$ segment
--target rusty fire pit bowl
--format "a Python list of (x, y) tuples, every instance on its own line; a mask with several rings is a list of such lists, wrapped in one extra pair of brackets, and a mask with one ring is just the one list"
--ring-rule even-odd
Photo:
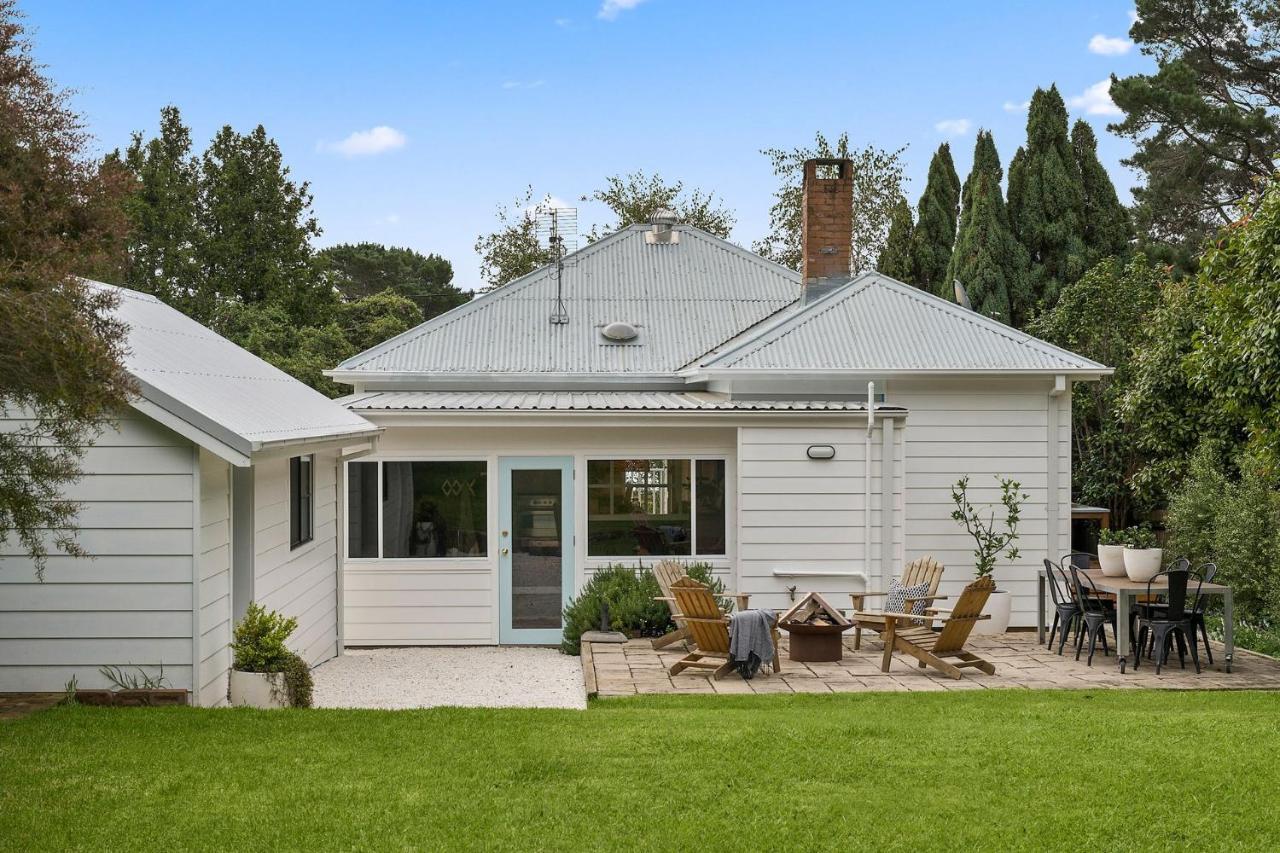
[(843, 650), (842, 633), (852, 626), (847, 624), (821, 625), (799, 622), (780, 622), (777, 628), (787, 631), (790, 637), (789, 659), (796, 662), (837, 662), (842, 660)]

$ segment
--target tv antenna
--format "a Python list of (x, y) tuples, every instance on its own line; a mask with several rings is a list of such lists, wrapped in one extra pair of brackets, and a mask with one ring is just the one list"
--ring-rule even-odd
[(553, 274), (556, 285), (556, 302), (549, 319), (552, 325), (563, 325), (569, 322), (566, 306), (563, 299), (563, 275), (566, 255), (577, 249), (577, 208), (551, 207), (538, 210), (535, 225), (536, 235), (539, 247), (550, 254)]

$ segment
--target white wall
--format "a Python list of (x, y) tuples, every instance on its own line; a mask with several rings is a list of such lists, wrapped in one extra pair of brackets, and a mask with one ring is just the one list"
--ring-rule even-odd
[(226, 704), (231, 656), (229, 648), (231, 637), (231, 466), (203, 449), (199, 451), (200, 510), (198, 539), (199, 589), (198, 652), (200, 659), (196, 705), (213, 706)]
[(288, 458), (283, 456), (254, 462), (254, 563), (253, 600), (267, 608), (298, 618), (298, 628), (288, 642), (290, 646), (313, 666), (337, 655), (338, 583), (338, 504), (336, 482), (336, 455), (332, 452), (315, 453), (314, 467), (314, 539), (295, 548), (290, 547)]
[[(154, 672), (162, 664), (169, 687), (192, 688), (194, 474), (197, 456), (191, 443), (140, 415), (126, 418), (87, 451), (82, 465), (87, 475), (67, 489), (67, 497), (83, 502), (78, 540), (93, 558), (50, 556), (43, 584), (37, 581), (33, 567), (15, 538), (0, 546), (0, 691), (58, 691), (74, 675), (85, 689), (111, 686), (97, 673), (100, 665), (141, 665)], [(16, 420), (0, 421), (0, 429), (16, 429)]]
[(906, 560), (929, 554), (946, 564), (942, 592), (954, 597), (973, 576), (973, 541), (949, 515), (954, 508), (949, 490), (961, 476), (970, 475), (970, 499), (981, 504), (999, 501), (998, 475), (1017, 479), (1030, 498), (1023, 504), (1018, 561), (1011, 563), (1002, 558), (994, 573), (999, 586), (1013, 593), (1013, 626), (1034, 625), (1036, 610), (1036, 573), (1046, 555), (1055, 560), (1070, 548), (1070, 396), (1050, 397), (1051, 380), (936, 380), (928, 381), (894, 381), (888, 384), (886, 403), (907, 407), (905, 458)]

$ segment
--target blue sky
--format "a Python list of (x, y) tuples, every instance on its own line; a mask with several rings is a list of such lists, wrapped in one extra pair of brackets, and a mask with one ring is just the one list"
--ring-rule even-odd
[[(935, 146), (949, 139), (962, 178), (968, 171), (977, 127), (992, 129), (1005, 165), (1025, 136), (1024, 104), (1036, 86), (1057, 83), (1073, 112), (1096, 126), (1103, 160), (1125, 199), (1136, 178), (1119, 163), (1129, 146), (1107, 133), (1106, 77), (1152, 67), (1127, 41), (1131, 2), (789, 2), (712, 2), (708, 0), (563, 0), (499, 3), (162, 2), (22, 0), (40, 57), (57, 83), (72, 88), (101, 150), (123, 146), (132, 130), (154, 131), (162, 105), (179, 105), (201, 148), (224, 123), (246, 131), (261, 122), (279, 143), (295, 176), (310, 181), (325, 244), (368, 239), (442, 254), (454, 262), (457, 283), (469, 289), (479, 284), (474, 238), (493, 227), (497, 204), (512, 201), (527, 186), (573, 203), (615, 173), (641, 169), (715, 192), (738, 217), (732, 239), (747, 246), (766, 232), (774, 180), (760, 148), (794, 146), (847, 130), (856, 145), (908, 146), (908, 197), (914, 206)], [(608, 216), (597, 204), (581, 204), (581, 231)]]

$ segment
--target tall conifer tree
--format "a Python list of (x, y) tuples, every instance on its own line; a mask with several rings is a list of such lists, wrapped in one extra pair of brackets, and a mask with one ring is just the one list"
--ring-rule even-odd
[(910, 206), (905, 198), (900, 197), (893, 209), (888, 233), (885, 245), (879, 256), (876, 267), (880, 273), (905, 282), (911, 279), (910, 245), (914, 225)]
[(1030, 102), (1026, 146), (1019, 150), (1011, 164), (1008, 205), (1014, 233), (1029, 253), (1032, 291), (1041, 310), (1053, 306), (1062, 288), (1078, 279), (1087, 267), (1087, 256), (1083, 234), (1083, 191), (1080, 173), (1068, 134), (1067, 110), (1055, 85), (1048, 90), (1037, 89)]
[(959, 280), (966, 289), (974, 310), (1008, 324), (1019, 326), (1025, 321), (1032, 307), (1026, 251), (1013, 235), (1001, 187), (1003, 173), (992, 135), (989, 131), (979, 131), (975, 148), (973, 168), (964, 185), (958, 235), (947, 273), (947, 281)]
[(1089, 266), (1106, 257), (1120, 255), (1127, 251), (1132, 235), (1132, 227), (1128, 210), (1120, 203), (1113, 183), (1097, 156), (1097, 141), (1091, 126), (1085, 120), (1077, 120), (1072, 129), (1071, 141), (1082, 182), (1083, 212), (1083, 236), (1087, 252)]
[(946, 273), (955, 239), (961, 186), (947, 143), (943, 143), (932, 158), (926, 186), (919, 203), (917, 222), (912, 234), (911, 247), (911, 275), (909, 283), (948, 299), (953, 291)]

